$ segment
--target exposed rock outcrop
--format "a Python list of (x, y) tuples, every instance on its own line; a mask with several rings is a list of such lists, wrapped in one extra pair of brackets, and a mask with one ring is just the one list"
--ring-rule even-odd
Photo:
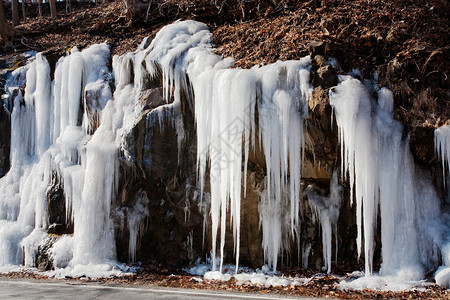
[[(118, 192), (112, 205), (111, 212), (114, 223), (117, 257), (121, 261), (145, 261), (154, 260), (169, 265), (189, 265), (197, 259), (207, 257), (211, 242), (209, 206), (209, 180), (205, 182), (205, 192), (202, 196), (197, 184), (197, 173), (196, 158), (197, 154), (195, 118), (192, 108), (192, 97), (182, 94), (180, 106), (170, 107), (163, 96), (162, 75), (158, 74), (154, 80), (148, 76), (139, 97), (144, 108), (135, 125), (124, 138), (123, 145), (119, 155), (119, 165)], [(313, 55), (313, 92), (308, 102), (309, 112), (306, 124), (304, 159), (302, 174), (302, 191), (308, 186), (314, 191), (314, 195), (325, 198), (331, 194), (330, 179), (340, 164), (337, 128), (329, 98), (329, 92), (338, 82), (338, 70), (321, 56), (326, 53), (326, 44), (311, 44), (310, 50)], [(259, 205), (267, 173), (264, 154), (258, 143), (249, 153), (246, 194), (242, 193), (241, 216), (241, 236), (240, 261), (242, 265), (260, 267), (264, 262), (264, 251), (261, 246), (262, 238), (259, 214)], [(315, 210), (302, 192), (301, 207), (303, 211), (300, 230), (301, 244), (291, 241), (284, 254), (283, 267), (301, 265), (305, 268), (321, 269), (324, 264), (322, 253), (321, 233)], [(344, 187), (343, 200), (340, 205), (338, 225), (331, 245), (337, 245), (339, 261), (344, 263), (338, 269), (346, 269), (347, 264), (357, 264), (355, 207), (350, 206), (349, 187), (343, 182), (339, 182)], [(433, 131), (431, 127), (416, 126), (409, 128), (410, 146), (415, 159), (436, 178), (441, 174), (434, 154)], [(59, 235), (73, 233), (73, 223), (67, 219), (63, 188), (55, 173), (47, 197), (49, 224), (48, 232)], [(98, 128), (98, 114), (103, 105), (98, 100), (105, 86), (93, 86), (85, 92), (85, 109), (89, 117), (91, 134)], [(1, 137), (9, 131), (8, 114), (3, 107), (0, 113), (0, 129), (4, 129), (0, 138), (0, 171), (9, 169), (8, 139)], [(225, 262), (234, 262), (233, 231), (227, 231), (224, 255)], [(40, 250), (37, 263), (41, 269), (53, 268), (46, 255), (47, 245)], [(378, 239), (375, 251), (375, 266), (380, 264), (380, 243)], [(442, 188), (442, 184), (435, 180), (437, 186)]]

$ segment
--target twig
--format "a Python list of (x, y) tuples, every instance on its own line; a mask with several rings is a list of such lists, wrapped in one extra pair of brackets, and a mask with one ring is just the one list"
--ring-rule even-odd
[(21, 41), (21, 44), (28, 48), (32, 50), (38, 51), (42, 50), (37, 48), (36, 48), (29, 45), (24, 42), (24, 38), (21, 38), (20, 43)]

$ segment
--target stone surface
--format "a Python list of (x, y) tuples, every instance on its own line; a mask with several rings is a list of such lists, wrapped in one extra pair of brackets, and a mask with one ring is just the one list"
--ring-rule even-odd
[(49, 256), (49, 255), (48, 251), (59, 238), (59, 236), (55, 235), (48, 235), (41, 244), (38, 248), (38, 253), (36, 259), (36, 266), (38, 270), (43, 272), (48, 271), (53, 269), (53, 261)]
[(424, 164), (432, 164), (437, 162), (437, 158), (435, 154), (434, 145), (434, 128), (432, 127), (415, 126), (411, 128), (410, 133), (410, 148), (412, 153), (416, 160)]
[(321, 86), (323, 88), (329, 88), (338, 84), (338, 79), (337, 74), (333, 66), (329, 65), (324, 65), (326, 66), (322, 66), (316, 71), (313, 84), (317, 86)]
[(72, 234), (74, 229), (73, 226), (73, 222), (69, 219), (66, 218), (66, 207), (63, 187), (59, 177), (55, 172), (52, 179), (53, 187), (52, 185), (47, 193), (48, 218), (49, 224), (48, 233), (53, 234), (59, 235), (66, 234)]
[(0, 110), (0, 177), (4, 176), (9, 170), (10, 166), (10, 160), (9, 162), (10, 154), (10, 135), (11, 137), (10, 128), (10, 116), (5, 107), (6, 106), (1, 105)]

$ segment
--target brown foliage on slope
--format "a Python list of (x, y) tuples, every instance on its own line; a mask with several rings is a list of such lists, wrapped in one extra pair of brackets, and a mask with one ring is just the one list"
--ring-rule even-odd
[(364, 78), (370, 78), (376, 71), (379, 76), (379, 84), (393, 89), (396, 100), (396, 118), (409, 125), (441, 125), (449, 120), (450, 112), (449, 74), (450, 34), (449, 26), (450, 4), (445, 0), (312, 0), (308, 1), (276, 0), (154, 0), (151, 5), (147, 22), (141, 13), (131, 20), (127, 18), (124, 1), (105, 2), (96, 6), (86, 2), (74, 12), (69, 14), (59, 12), (59, 19), (36, 19), (15, 27), (20, 34), (13, 41), (14, 47), (0, 49), (0, 54), (34, 49), (40, 51), (52, 49), (64, 52), (72, 46), (84, 47), (91, 44), (107, 41), (111, 46), (114, 54), (132, 51), (143, 38), (157, 31), (161, 27), (178, 19), (194, 19), (207, 23), (213, 31), (213, 42), (219, 54), (234, 57), (237, 66), (250, 67), (256, 64), (266, 64), (279, 60), (296, 59), (308, 54), (308, 46), (311, 41), (324, 42), (322, 53), (326, 58), (336, 57), (345, 73), (354, 68), (359, 68)]
[(337, 58), (343, 69), (349, 71), (354, 68), (359, 68), (365, 78), (370, 78), (375, 71), (379, 74), (379, 84), (390, 87), (396, 96), (396, 117), (407, 124), (429, 124), (435, 126), (446, 122), (450, 115), (449, 73), (450, 65), (448, 60), (450, 52), (449, 13), (450, 7), (448, 1), (409, 1), (405, 0), (389, 1), (378, 0), (368, 1), (357, 0), (353, 1), (311, 1), (303, 3), (292, 12), (286, 12), (274, 17), (262, 18), (249, 22), (233, 24), (217, 27), (214, 32), (214, 43), (218, 47), (217, 52), (225, 56), (235, 57), (237, 66), (248, 67), (257, 64), (266, 64), (281, 60), (295, 59), (308, 54), (308, 44), (312, 41), (325, 42), (324, 56)]

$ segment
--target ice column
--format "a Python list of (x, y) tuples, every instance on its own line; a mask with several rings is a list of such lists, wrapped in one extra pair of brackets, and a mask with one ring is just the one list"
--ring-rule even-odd
[[(130, 66), (130, 61), (121, 57), (114, 57), (114, 72), (117, 84), (113, 97), (115, 101), (100, 101), (106, 104), (101, 111), (101, 122), (91, 139), (84, 148), (85, 154), (85, 162), (82, 166), (85, 168), (81, 202), (77, 207), (78, 211), (74, 212), (74, 256), (71, 265), (83, 264), (113, 264), (116, 257), (114, 234), (114, 229), (110, 215), (112, 203), (115, 199), (117, 191), (118, 169), (118, 151), (122, 146), (123, 138), (133, 127), (143, 108), (143, 104), (138, 102), (141, 90), (133, 85), (134, 78), (125, 79), (117, 74), (126, 74)], [(101, 63), (102, 56), (88, 55), (94, 59), (89, 65), (99, 64), (97, 69), (84, 69), (83, 73), (92, 78), (108, 79), (107, 74)], [(97, 86), (103, 95), (109, 96), (110, 94), (102, 82), (89, 80), (92, 87)], [(132, 56), (131, 62), (135, 61)]]
[[(22, 259), (21, 248), (25, 250), (25, 265), (33, 265), (35, 253), (46, 235), (45, 230), (47, 226), (47, 193), (54, 184), (55, 176), (59, 176), (59, 182), (63, 183), (66, 201), (67, 218), (73, 217), (75, 221), (76, 256), (79, 262), (86, 262), (79, 256), (89, 256), (91, 250), (95, 252), (88, 262), (93, 262), (97, 256), (109, 259), (114, 258), (112, 247), (115, 241), (102, 238), (108, 237), (109, 211), (115, 179), (115, 171), (116, 135), (103, 134), (105, 144), (99, 146), (95, 137), (88, 144), (89, 136), (85, 133), (94, 128), (91, 123), (81, 121), (88, 119), (88, 108), (96, 107), (98, 116), (105, 105), (112, 97), (109, 86), (111, 77), (107, 67), (109, 56), (109, 47), (105, 44), (98, 44), (80, 52), (77, 48), (72, 49), (71, 54), (60, 59), (56, 66), (54, 83), (50, 82), (50, 67), (43, 54), (37, 54), (35, 60), (26, 67), (13, 72), (13, 76), (21, 77), (26, 70), (26, 86), (24, 95), (18, 94), (14, 101), (14, 108), (11, 115), (12, 136), (11, 141), (11, 170), (0, 182), (2, 196), (0, 200), (0, 238), (2, 246), (0, 250), (1, 265), (20, 264)], [(115, 120), (108, 125), (124, 127)], [(115, 148), (112, 150), (108, 141), (112, 141)], [(85, 91), (93, 92), (87, 98)], [(83, 222), (83, 218), (90, 218), (88, 222)], [(86, 103), (88, 99), (97, 103)], [(80, 111), (80, 107), (84, 107), (86, 111)], [(85, 176), (91, 181), (84, 181)], [(123, 106), (119, 111), (123, 113)], [(115, 114), (118, 118), (122, 114)]]
[[(349, 178), (351, 191), (351, 199), (355, 198), (356, 204), (358, 235), (358, 255), (364, 247), (366, 276), (372, 274), (373, 268), (374, 234), (379, 212), (381, 220), (382, 244), (382, 266), (380, 271), (382, 275), (397, 275), (401, 273), (409, 279), (420, 279), (423, 275), (423, 267), (429, 265), (434, 256), (436, 244), (430, 239), (429, 222), (439, 217), (438, 200), (431, 185), (431, 181), (414, 168), (414, 163), (409, 150), (408, 139), (403, 138), (403, 129), (401, 124), (392, 119), (393, 95), (388, 89), (378, 90), (378, 105), (370, 96), (365, 86), (359, 81), (350, 77), (343, 77), (340, 84), (330, 91), (330, 101), (336, 116), (341, 147), (343, 177)], [(431, 253), (422, 257), (421, 253)]]
[[(14, 100), (14, 106), (11, 118), (11, 169), (0, 181), (0, 266), (21, 263), (23, 257), (22, 252), (22, 246), (25, 252), (25, 264), (30, 266), (33, 262), (32, 250), (37, 248), (37, 243), (41, 241), (36, 238), (42, 230), (47, 227), (47, 203), (46, 192), (50, 181), (51, 173), (50, 156), (45, 153), (50, 144), (48, 128), (50, 117), (50, 68), (46, 59), (41, 54), (37, 54), (35, 60), (30, 63), (28, 67), (13, 72), (12, 76), (20, 76), (26, 69), (26, 86), (24, 98), (20, 92)], [(16, 79), (11, 81), (18, 83)]]
[[(443, 215), (443, 222), (442, 226), (444, 231), (442, 241), (441, 252), (443, 264), (437, 271), (435, 275), (435, 279), (438, 284), (450, 288), (450, 211), (447, 210)], [(443, 179), (444, 186), (447, 190), (450, 190), (449, 185), (449, 180), (450, 176), (445, 176), (450, 170), (450, 126), (446, 125), (435, 129), (434, 136), (435, 134), (435, 147), (437, 155), (441, 158), (442, 163)], [(447, 203), (450, 203), (450, 193), (447, 191)]]
[(260, 221), (263, 232), (263, 247), (266, 261), (276, 271), (278, 256), (283, 250), (287, 250), (288, 241), (298, 237), (300, 206), (300, 184), (302, 161), (302, 150), (304, 146), (304, 119), (308, 114), (308, 102), (312, 89), (309, 83), (310, 58), (306, 57), (298, 61), (281, 62), (261, 68), (255, 71), (260, 75), (261, 85), (261, 97), (258, 108), (259, 114), (259, 121), (258, 125), (260, 143), (263, 147), (267, 171), (265, 190), (266, 196), (261, 198), (260, 207)]
[(446, 172), (450, 172), (450, 125), (446, 125), (438, 128), (434, 131), (435, 147), (436, 152), (441, 159), (442, 165), (443, 177), (444, 187), (447, 183)]

